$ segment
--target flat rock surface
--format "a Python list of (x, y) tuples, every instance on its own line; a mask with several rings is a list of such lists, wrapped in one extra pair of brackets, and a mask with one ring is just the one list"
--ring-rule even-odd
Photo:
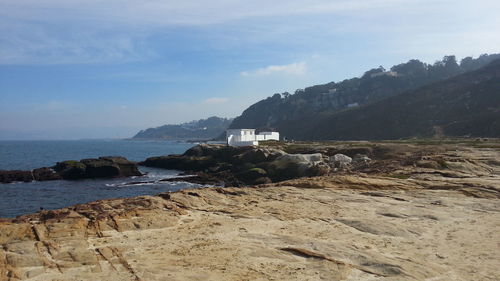
[(461, 166), (451, 172), (460, 173), (460, 178), (428, 169), (416, 170), (406, 179), (380, 175), (344, 174), (312, 178), (306, 178), (248, 188), (204, 188), (125, 199), (104, 200), (0, 221), (0, 280), (500, 280), (500, 203), (499, 199), (500, 181), (499, 166), (491, 159), (497, 159), (499, 151), (469, 150), (465, 152), (478, 172)]

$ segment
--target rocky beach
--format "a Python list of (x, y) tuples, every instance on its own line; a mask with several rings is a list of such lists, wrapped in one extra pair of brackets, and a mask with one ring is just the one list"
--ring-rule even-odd
[[(198, 188), (131, 198), (102, 200), (55, 210), (47, 210), (0, 221), (0, 280), (499, 280), (500, 274), (498, 269), (500, 236), (500, 143), (493, 139), (430, 141), (315, 143), (286, 144), (278, 143), (242, 151), (223, 159), (216, 155), (227, 147), (198, 146), (181, 155), (162, 157), (185, 160), (163, 160), (162, 165), (179, 165), (188, 159), (203, 166), (203, 159), (217, 164), (189, 171), (221, 180), (227, 174), (241, 187), (230, 187), (230, 181), (225, 181), (227, 187)], [(242, 167), (234, 157), (246, 154), (260, 160), (240, 162), (255, 164)]]

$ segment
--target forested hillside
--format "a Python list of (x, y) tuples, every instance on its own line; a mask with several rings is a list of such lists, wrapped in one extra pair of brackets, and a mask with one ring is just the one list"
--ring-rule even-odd
[(189, 139), (190, 140), (208, 140), (216, 137), (225, 131), (232, 121), (233, 119), (222, 118), (214, 116), (208, 118), (175, 125), (164, 125), (159, 127), (142, 130), (133, 137), (135, 139), (160, 139), (183, 140)]
[[(360, 77), (345, 80), (337, 83), (333, 82), (297, 90), (294, 94), (286, 93), (276, 94), (251, 106), (231, 123), (230, 128), (272, 128), (280, 131), (281, 135), (291, 139), (311, 139), (342, 138), (337, 134), (340, 124), (328, 123), (331, 117), (336, 113), (348, 110), (361, 114), (367, 105), (374, 104), (385, 99), (416, 90), (421, 87), (481, 68), (496, 59), (500, 59), (500, 54), (489, 55), (485, 54), (475, 59), (471, 57), (463, 58), (459, 64), (454, 56), (447, 56), (433, 64), (427, 64), (417, 60), (413, 60), (394, 66), (387, 70), (382, 67), (369, 70)], [(380, 134), (375, 138), (395, 138), (412, 135), (413, 134)], [(355, 136), (361, 139), (376, 137), (373, 135), (367, 135), (359, 134)], [(351, 120), (345, 120), (343, 126), (349, 127)], [(439, 100), (434, 100), (439, 108), (447, 109), (442, 107)], [(384, 131), (386, 125), (379, 124), (379, 130)], [(313, 121), (322, 125), (314, 127)], [(310, 128), (316, 128), (321, 131), (308, 130)], [(404, 105), (405, 100), (397, 100)], [(305, 121), (307, 126), (301, 126)], [(446, 132), (460, 132), (451, 130)], [(432, 90), (427, 94), (432, 95)], [(404, 115), (397, 118), (404, 118)]]

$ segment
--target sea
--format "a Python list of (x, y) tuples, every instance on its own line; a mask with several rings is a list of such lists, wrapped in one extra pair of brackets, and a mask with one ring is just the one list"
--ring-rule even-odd
[[(149, 168), (140, 166), (140, 170), (147, 175), (137, 177), (106, 179), (89, 179), (72, 181), (62, 180), (24, 183), (20, 182), (5, 184), (0, 183), (0, 217), (14, 217), (25, 214), (37, 212), (42, 209), (49, 210), (102, 199), (131, 197), (145, 195), (152, 195), (163, 192), (180, 190), (186, 188), (196, 188), (204, 186), (183, 182), (161, 182), (160, 179), (176, 177), (181, 172), (172, 170)], [(114, 139), (110, 140), (68, 140), (46, 141), (0, 141), (0, 170), (30, 170), (35, 168), (52, 166), (61, 161), (70, 160), (78, 160), (103, 156), (122, 156), (133, 161), (142, 161), (149, 157), (172, 154), (181, 154), (194, 145), (193, 143), (177, 141), (121, 140)]]

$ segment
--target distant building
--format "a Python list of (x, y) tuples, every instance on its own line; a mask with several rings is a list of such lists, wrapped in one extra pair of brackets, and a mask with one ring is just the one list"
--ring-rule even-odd
[(279, 140), (279, 132), (262, 132), (258, 134), (255, 134), (255, 129), (230, 129), (226, 131), (227, 144), (231, 146), (258, 146), (258, 141), (275, 140)]

